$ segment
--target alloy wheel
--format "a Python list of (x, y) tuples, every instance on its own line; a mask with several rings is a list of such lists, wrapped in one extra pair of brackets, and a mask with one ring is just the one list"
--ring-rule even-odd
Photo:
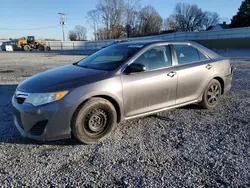
[(220, 89), (218, 85), (216, 84), (212, 84), (208, 90), (207, 95), (207, 103), (208, 101), (209, 105), (213, 105), (212, 106), (216, 104), (218, 102), (220, 95)]

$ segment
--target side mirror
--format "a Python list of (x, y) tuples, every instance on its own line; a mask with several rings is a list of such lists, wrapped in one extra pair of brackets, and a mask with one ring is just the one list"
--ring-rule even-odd
[(127, 67), (125, 71), (127, 73), (142, 72), (146, 70), (146, 66), (142, 64), (139, 64), (133, 63)]

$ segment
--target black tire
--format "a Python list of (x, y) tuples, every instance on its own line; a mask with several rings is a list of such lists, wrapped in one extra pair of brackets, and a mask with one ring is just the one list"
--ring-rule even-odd
[(24, 51), (30, 51), (31, 49), (32, 48), (28, 45), (24, 45), (23, 48)]
[(219, 81), (214, 79), (207, 85), (207, 86), (203, 94), (202, 100), (200, 104), (200, 106), (206, 109), (211, 109), (215, 108), (218, 104), (219, 103), (222, 91), (221, 85)]
[(85, 144), (93, 144), (101, 142), (105, 140), (110, 134), (114, 129), (117, 121), (117, 116), (116, 111), (114, 107), (108, 100), (101, 98), (91, 98), (81, 107), (78, 110), (73, 118), (72, 123), (72, 131), (74, 136), (81, 142)]
[(38, 48), (39, 51), (45, 51), (45, 47), (43, 45), (39, 45)]
[(51, 48), (48, 46), (46, 46), (46, 50), (49, 51), (51, 51)]

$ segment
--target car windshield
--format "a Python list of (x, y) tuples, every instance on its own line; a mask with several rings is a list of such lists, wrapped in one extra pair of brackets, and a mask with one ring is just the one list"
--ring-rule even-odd
[(122, 44), (117, 44), (105, 48), (91, 55), (77, 63), (77, 66), (79, 66), (87, 68), (103, 70), (109, 71), (113, 70), (117, 68), (132, 56), (139, 50), (144, 46), (140, 45)]

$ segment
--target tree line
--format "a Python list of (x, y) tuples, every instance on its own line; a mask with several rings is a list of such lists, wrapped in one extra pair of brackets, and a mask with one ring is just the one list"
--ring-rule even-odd
[[(174, 32), (197, 31), (203, 31), (210, 27), (219, 23), (220, 19), (219, 13), (204, 11), (195, 4), (181, 3), (176, 4), (173, 13), (167, 18), (164, 20), (152, 5), (141, 6), (140, 0), (100, 0), (95, 9), (88, 11), (86, 18), (93, 30), (94, 40), (118, 39), (128, 37), (135, 37), (155, 35)], [(250, 26), (250, 4), (250, 0), (244, 0), (237, 15), (232, 18), (231, 28), (232, 27)], [(69, 40), (86, 40), (87, 38), (86, 34), (87, 30), (84, 26), (79, 25), (69, 32)], [(248, 22), (242, 20), (244, 19), (249, 20)], [(238, 24), (242, 22), (245, 24)]]

